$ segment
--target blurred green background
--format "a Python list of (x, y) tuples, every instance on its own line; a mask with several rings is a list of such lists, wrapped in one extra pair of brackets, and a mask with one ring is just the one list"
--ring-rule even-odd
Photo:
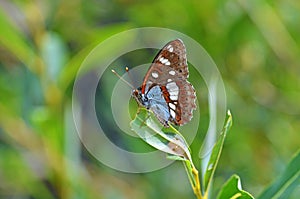
[[(149, 26), (170, 28), (188, 35), (196, 40), (206, 49), (217, 65), (225, 84), (229, 108), (233, 114), (234, 124), (225, 142), (225, 147), (216, 174), (213, 195), (215, 195), (222, 184), (235, 172), (241, 177), (244, 189), (256, 196), (283, 171), (285, 166), (300, 146), (300, 15), (300, 2), (296, 0), (260, 0), (199, 1), (195, 0), (181, 1), (163, 0), (141, 1), (119, 0), (108, 1), (100, 0), (62, 0), (44, 1), (2, 0), (0, 4), (0, 138), (0, 198), (166, 198), (194, 198), (182, 165), (178, 162), (161, 170), (144, 174), (129, 174), (116, 171), (100, 163), (90, 155), (82, 145), (71, 136), (75, 130), (68, 125), (72, 119), (71, 110), (72, 88), (77, 71), (84, 58), (98, 43), (119, 32), (133, 28)], [(207, 128), (208, 114), (207, 102), (200, 100), (202, 129)], [(194, 158), (198, 159), (199, 140), (203, 139), (204, 135), (198, 135), (198, 141), (193, 141), (192, 147)], [(113, 135), (109, 138), (128, 147), (127, 140)], [(296, 198), (300, 188), (291, 197)], [(125, 64), (133, 65), (130, 58)], [(155, 56), (154, 52), (150, 57), (149, 61)], [(147, 145), (136, 143), (141, 147)]]

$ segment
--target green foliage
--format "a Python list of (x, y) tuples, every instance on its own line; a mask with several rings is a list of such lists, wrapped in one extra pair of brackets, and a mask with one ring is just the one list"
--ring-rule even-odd
[(220, 136), (215, 145), (213, 148), (204, 176), (204, 190), (207, 195), (210, 191), (210, 188), (213, 180), (213, 176), (216, 170), (221, 154), (226, 136), (228, 132), (231, 127), (232, 123), (232, 117), (230, 111), (228, 111), (228, 118), (220, 135)]
[(11, 52), (14, 55), (22, 62), (34, 72), (39, 72), (36, 70), (38, 70), (35, 64), (33, 63), (35, 62), (37, 58), (35, 55), (35, 49), (29, 45), (24, 34), (24, 33), (19, 31), (10, 23), (8, 19), (4, 14), (4, 13), (0, 12), (0, 22), (1, 32), (0, 41), (5, 48)]
[[(182, 135), (170, 124), (170, 128), (161, 128), (160, 125), (151, 118), (150, 112), (143, 108), (140, 108), (135, 118), (131, 123), (132, 130), (133, 130), (148, 144), (155, 148), (168, 154), (168, 157), (173, 160), (183, 161), (191, 185), (197, 198), (201, 199), (204, 198), (208, 198), (208, 196), (211, 191), (211, 185), (213, 181), (213, 176), (217, 167), (221, 154), (226, 136), (232, 124), (232, 117), (230, 112), (228, 110), (228, 118), (218, 140), (213, 148), (207, 168), (204, 175), (204, 180), (199, 179), (197, 167), (195, 167), (187, 144)], [(236, 198), (250, 199), (254, 197), (239, 188), (240, 180), (238, 176), (234, 175), (223, 187), (218, 197), (219, 199)], [(205, 182), (201, 187), (200, 181)]]
[(161, 129), (160, 125), (154, 122), (150, 116), (148, 111), (142, 107), (138, 112), (135, 119), (131, 122), (131, 126), (134, 131), (147, 143), (155, 148), (168, 154), (174, 155), (180, 157), (180, 159), (185, 159), (191, 161), (191, 157), (188, 145), (184, 139), (177, 130), (173, 128), (165, 128)]
[(250, 194), (245, 191), (241, 189), (241, 182), (239, 176), (235, 175), (233, 175), (226, 183), (222, 188), (218, 196), (217, 195), (217, 199), (237, 199), (235, 198), (242, 199), (253, 199), (253, 198)]
[[(170, 124), (170, 128), (162, 128), (161, 125), (154, 121), (150, 115), (151, 113), (142, 107), (138, 112), (135, 118), (131, 123), (132, 130), (134, 130), (146, 143), (159, 150), (168, 154), (168, 159), (183, 161), (190, 183), (193, 188), (194, 192), (198, 199), (207, 198), (210, 192), (212, 192), (211, 185), (213, 182), (213, 177), (217, 167), (221, 154), (226, 136), (232, 124), (232, 117), (230, 112), (228, 110), (228, 118), (220, 135), (212, 150), (208, 164), (204, 175), (204, 179), (199, 179), (197, 168), (195, 167), (187, 144), (183, 136)], [(299, 167), (300, 163), (300, 154), (299, 151), (288, 165), (286, 169), (280, 177), (258, 197), (262, 199), (267, 198), (287, 198), (298, 185), (299, 187), (300, 171)], [(219, 199), (234, 199), (238, 198), (245, 199), (254, 199), (254, 197), (246, 191), (242, 190), (240, 177), (234, 174), (222, 187), (217, 197)], [(199, 183), (203, 181), (203, 186)]]
[(299, 188), (300, 180), (300, 171), (299, 167), (300, 163), (300, 153), (298, 150), (298, 153), (293, 157), (291, 161), (286, 167), (286, 168), (282, 174), (278, 176), (278, 177), (268, 188), (263, 191), (259, 197), (257, 197), (258, 199), (273, 198), (287, 198), (291, 197), (291, 194), (294, 190), (295, 189)]
[[(0, 181), (0, 198), (173, 198), (192, 198), (191, 190), (187, 189), (189, 180), (181, 176), (182, 167), (175, 164), (163, 170), (141, 175), (129, 175), (111, 170), (95, 160), (82, 146), (72, 126), (71, 104), (73, 84), (80, 65), (95, 46), (118, 32), (138, 27), (157, 26), (178, 30), (192, 37), (206, 49), (216, 63), (225, 82), (229, 108), (234, 115), (235, 123), (226, 139), (215, 175), (214, 187), (220, 187), (232, 174), (237, 173), (241, 176), (245, 189), (260, 199), (271, 197), (297, 199), (299, 195), (299, 154), (288, 165), (287, 161), (299, 149), (300, 131), (299, 119), (300, 107), (300, 86), (299, 70), (300, 44), (299, 13), (300, 5), (298, 0), (284, 1), (185, 1), (180, 3), (171, 0), (151, 1), (29, 1), (1, 1), (0, 16)], [(182, 149), (191, 148), (191, 158), (198, 167), (198, 151), (209, 123), (208, 95), (205, 83), (199, 78), (199, 74), (191, 73), (189, 80), (196, 86), (199, 107), (201, 114), (198, 133), (193, 142), (187, 139), (190, 146)], [(109, 131), (109, 138), (123, 147), (143, 151), (143, 145), (134, 138), (129, 139), (118, 134), (119, 130), (111, 117), (104, 121)], [(125, 60), (115, 62), (113, 67), (134, 66), (133, 60), (151, 61), (154, 55), (143, 52), (137, 56), (128, 55)], [(104, 103), (109, 97), (107, 92), (100, 92), (100, 97), (103, 101), (100, 112), (108, 116), (112, 109)], [(108, 92), (117, 80), (113, 75), (107, 73), (105, 87)], [(207, 184), (213, 173), (208, 172), (202, 184)], [(171, 130), (169, 137), (165, 137), (162, 142), (178, 136)], [(168, 157), (185, 161), (184, 157), (172, 155)], [(217, 196), (217, 189), (212, 188), (211, 197)], [(118, 50), (115, 45), (111, 45), (111, 52)], [(271, 181), (272, 185), (259, 195)], [(194, 174), (188, 170), (190, 180)], [(232, 178), (232, 184), (237, 178)]]
[(170, 124), (170, 128), (162, 128), (161, 130), (161, 125), (152, 120), (150, 116), (150, 112), (143, 108), (141, 108), (135, 118), (131, 123), (132, 129), (147, 143), (155, 148), (168, 154), (168, 158), (174, 160), (178, 160), (183, 161), (191, 184), (196, 195), (198, 195), (201, 199), (201, 190), (200, 183), (198, 175), (198, 172), (193, 163), (189, 149), (189, 146), (182, 135), (173, 127)]

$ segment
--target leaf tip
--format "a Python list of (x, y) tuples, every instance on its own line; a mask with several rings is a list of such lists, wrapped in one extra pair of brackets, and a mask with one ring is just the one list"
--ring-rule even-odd
[(227, 110), (227, 115), (230, 117), (232, 117), (231, 111), (229, 110)]
[(231, 127), (232, 125), (232, 115), (230, 110), (228, 110), (227, 113), (228, 118), (227, 121), (227, 125), (225, 126)]

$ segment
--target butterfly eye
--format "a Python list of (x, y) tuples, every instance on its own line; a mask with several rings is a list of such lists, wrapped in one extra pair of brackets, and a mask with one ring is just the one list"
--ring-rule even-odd
[(132, 91), (132, 96), (134, 96), (138, 97), (139, 93), (140, 92), (136, 89)]

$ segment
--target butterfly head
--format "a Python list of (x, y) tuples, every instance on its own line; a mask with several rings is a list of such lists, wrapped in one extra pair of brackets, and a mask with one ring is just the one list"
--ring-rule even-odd
[(140, 105), (146, 107), (147, 109), (149, 104), (148, 101), (149, 101), (147, 97), (146, 98), (145, 94), (142, 93), (142, 91), (141, 87), (138, 88), (133, 90), (132, 93), (132, 97), (135, 98), (135, 99)]

